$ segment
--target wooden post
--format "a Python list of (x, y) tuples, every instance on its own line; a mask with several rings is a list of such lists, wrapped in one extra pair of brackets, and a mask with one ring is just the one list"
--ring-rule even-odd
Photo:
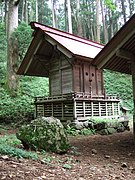
[(118, 114), (120, 117), (120, 102), (118, 102)]
[(83, 117), (85, 117), (85, 101), (83, 101)]
[(62, 120), (64, 120), (64, 103), (62, 101), (61, 105), (62, 109)]
[(134, 105), (133, 118), (133, 132), (134, 144), (135, 142), (135, 59), (133, 59), (131, 64), (132, 68), (131, 66), (132, 70), (132, 77), (133, 91), (133, 101)]
[(77, 118), (77, 114), (76, 105), (76, 101), (74, 99), (74, 117), (75, 121)]
[(106, 115), (107, 117), (108, 115), (108, 109), (107, 102), (105, 102)]
[(53, 103), (53, 101), (51, 105), (52, 107), (52, 116), (54, 116), (54, 112)]
[(43, 104), (43, 117), (45, 117), (45, 104)]
[(93, 116), (93, 102), (91, 102), (91, 116)]
[(112, 115), (114, 116), (115, 115), (114, 110), (114, 102), (112, 102)]
[(101, 118), (101, 105), (99, 101), (99, 115)]

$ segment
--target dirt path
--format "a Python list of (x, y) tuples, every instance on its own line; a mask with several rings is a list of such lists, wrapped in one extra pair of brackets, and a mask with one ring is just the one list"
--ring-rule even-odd
[(112, 179), (127, 180), (125, 179), (135, 180), (135, 147), (132, 136), (132, 131), (128, 132), (120, 133), (108, 136), (95, 135), (93, 136), (88, 136), (70, 137), (70, 140), (72, 147), (68, 154), (62, 155), (48, 154), (51, 160), (50, 162), (35, 161), (27, 160), (18, 160), (14, 158), (10, 158), (8, 157), (4, 159), (3, 156), (0, 156), (0, 179), (4, 179), (9, 180), (7, 179), (20, 180), (24, 179), (27, 180), (39, 180), (43, 179), (48, 180), (104, 180), (114, 180)]

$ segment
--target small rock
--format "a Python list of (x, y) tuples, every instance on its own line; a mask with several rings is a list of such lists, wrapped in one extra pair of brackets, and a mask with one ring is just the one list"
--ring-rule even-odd
[(131, 166), (127, 169), (132, 170), (133, 170), (135, 169)]
[(112, 162), (115, 163), (119, 163), (119, 161), (118, 160), (112, 159)]
[(79, 180), (87, 180), (81, 177), (79, 177)]
[(105, 155), (105, 158), (108, 159), (111, 157), (109, 155)]
[(126, 162), (125, 162), (123, 163), (122, 163), (121, 167), (123, 168), (127, 168), (128, 166)]
[(128, 153), (128, 156), (132, 156), (132, 153)]
[(97, 150), (95, 149), (93, 149), (91, 150), (92, 154), (97, 154)]
[(4, 155), (0, 157), (4, 160), (8, 160), (10, 158), (6, 155)]

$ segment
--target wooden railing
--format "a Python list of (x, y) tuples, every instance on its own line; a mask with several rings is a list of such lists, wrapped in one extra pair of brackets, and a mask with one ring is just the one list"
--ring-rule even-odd
[(70, 93), (59, 95), (44, 97), (35, 97), (35, 102), (39, 102), (50, 101), (62, 101), (66, 100), (81, 99), (89, 100), (96, 99), (96, 100), (101, 99), (116, 100), (120, 100), (119, 99), (118, 95), (95, 95), (90, 93), (78, 92), (72, 92)]

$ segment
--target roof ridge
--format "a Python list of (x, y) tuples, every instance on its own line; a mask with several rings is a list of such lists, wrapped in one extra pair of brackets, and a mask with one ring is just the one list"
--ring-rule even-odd
[(99, 48), (103, 48), (105, 46), (102, 44), (98, 43), (91, 40), (80, 37), (67, 32), (65, 32), (55, 28), (47, 26), (43, 24), (35, 22), (31, 22), (30, 24), (33, 29), (38, 28), (39, 28), (44, 31), (46, 32), (55, 34), (61, 36), (74, 40), (85, 43), (86, 44), (88, 44)]

